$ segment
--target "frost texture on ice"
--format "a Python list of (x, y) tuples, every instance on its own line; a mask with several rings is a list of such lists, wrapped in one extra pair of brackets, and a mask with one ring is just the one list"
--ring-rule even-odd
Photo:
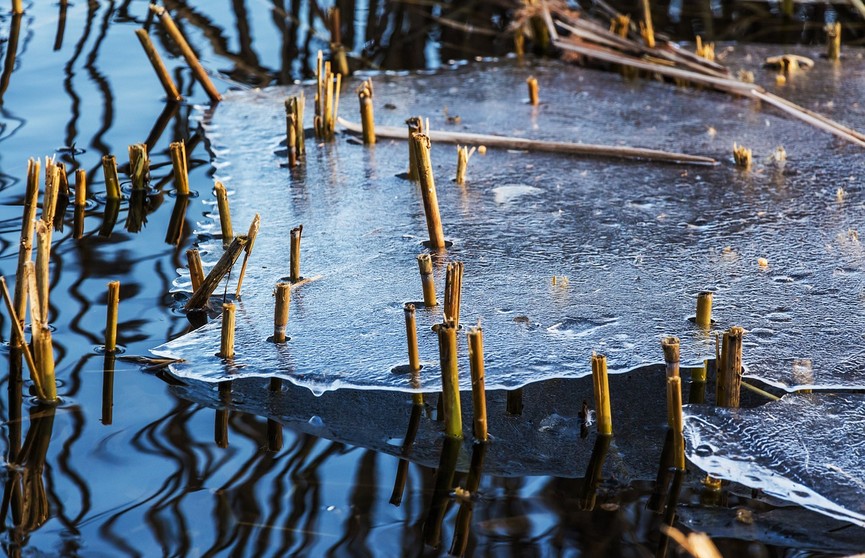
[[(436, 260), (436, 281), (441, 302), (446, 261), (464, 261), (462, 325), (484, 324), (487, 388), (515, 387), (545, 378), (586, 376), (592, 350), (606, 354), (612, 373), (661, 360), (659, 341), (664, 335), (679, 335), (685, 362), (714, 356), (713, 336), (690, 324), (698, 291), (715, 291), (715, 332), (737, 324), (745, 328), (745, 360), (749, 373), (783, 388), (863, 386), (863, 250), (855, 230), (865, 219), (865, 193), (861, 186), (865, 160), (860, 149), (742, 99), (651, 82), (623, 82), (619, 75), (552, 63), (532, 69), (542, 82), (544, 102), (539, 108), (522, 103), (525, 69), (509, 63), (492, 63), (429, 75), (376, 77), (375, 117), (380, 124), (402, 125), (408, 115), (430, 116), (432, 128), (592, 143), (625, 144), (714, 156), (722, 162), (716, 167), (689, 167), (494, 150), (471, 157), (466, 186), (453, 184), (457, 154), (453, 145), (433, 145), (432, 156), (445, 235), (454, 245)], [(331, 145), (308, 138), (306, 161), (293, 171), (284, 167), (284, 98), (298, 89), (273, 88), (232, 93), (201, 121), (214, 155), (215, 176), (229, 188), (234, 230), (242, 230), (257, 211), (263, 219), (237, 313), (236, 357), (230, 366), (217, 357), (220, 325), (217, 321), (155, 350), (187, 361), (172, 368), (176, 374), (213, 382), (239, 376), (280, 376), (318, 392), (345, 387), (410, 390), (410, 378), (391, 369), (407, 363), (402, 304), (423, 298), (415, 259), (427, 234), (418, 187), (396, 175), (406, 171), (407, 143), (383, 139), (370, 149), (341, 134)], [(278, 347), (266, 341), (272, 332), (274, 283), (288, 275), (288, 230), (303, 223), (302, 275), (322, 278), (293, 291), (287, 344)], [(858, 91), (818, 68), (789, 92), (800, 102), (819, 109), (811, 97), (830, 95), (840, 115), (857, 114)], [(441, 310), (418, 308), (422, 390), (440, 388), (436, 340), (430, 326), (441, 320)], [(755, 167), (746, 173), (731, 165), (733, 141), (754, 149)], [(341, 100), (341, 114), (357, 121), (351, 82)], [(766, 158), (783, 144), (789, 157), (782, 167)], [(307, 90), (307, 116), (311, 120), (313, 91)], [(220, 252), (216, 244), (204, 260), (214, 262)], [(460, 333), (461, 362), (467, 367), (464, 339)], [(460, 125), (448, 124), (445, 115), (462, 117)]]
[(685, 418), (686, 449), (689, 460), (713, 476), (738, 482), (827, 515), (865, 526), (865, 467), (865, 396), (860, 394), (814, 395), (790, 395), (755, 409), (731, 409), (702, 406), (687, 406)]

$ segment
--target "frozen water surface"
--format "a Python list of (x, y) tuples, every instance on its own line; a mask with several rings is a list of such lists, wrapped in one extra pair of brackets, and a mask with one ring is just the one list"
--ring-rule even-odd
[(685, 433), (688, 458), (710, 474), (719, 478), (733, 480), (831, 516), (865, 526), (865, 506), (861, 497), (865, 491), (865, 476), (862, 465), (865, 460), (865, 394), (791, 395), (755, 409), (730, 409), (690, 405), (685, 415)]
[[(374, 76), (376, 121), (396, 126), (415, 113), (429, 117), (432, 128), (566, 141), (629, 145), (713, 156), (721, 163), (713, 167), (620, 161), (492, 149), (471, 158), (466, 186), (453, 184), (457, 152), (452, 145), (434, 144), (432, 156), (445, 235), (454, 245), (435, 259), (437, 286), (442, 300), (446, 262), (464, 261), (462, 325), (484, 324), (487, 388), (512, 388), (545, 378), (587, 376), (592, 350), (607, 354), (611, 371), (620, 372), (660, 359), (659, 339), (666, 334), (681, 336), (683, 361), (714, 357), (714, 338), (689, 322), (699, 290), (715, 291), (715, 333), (735, 324), (745, 327), (745, 360), (749, 374), (781, 387), (863, 387), (863, 251), (856, 228), (864, 221), (862, 150), (748, 100), (646, 80), (624, 81), (620, 75), (551, 62), (522, 66), (513, 62), (477, 63), (431, 75)], [(422, 298), (416, 260), (426, 233), (419, 187), (399, 177), (408, 163), (406, 142), (385, 140), (368, 149), (344, 134), (328, 145), (308, 138), (306, 161), (293, 171), (283, 167), (284, 98), (300, 88), (231, 92), (202, 122), (214, 156), (214, 174), (229, 190), (235, 232), (242, 231), (257, 212), (263, 219), (238, 309), (235, 360), (230, 366), (217, 357), (220, 325), (217, 320), (155, 350), (185, 360), (172, 368), (177, 375), (210, 381), (249, 376), (279, 376), (318, 392), (342, 388), (411, 390), (409, 377), (391, 370), (407, 362), (402, 306)], [(865, 66), (854, 53), (844, 61), (845, 78), (827, 63), (792, 78), (780, 93), (856, 127), (865, 122), (859, 100)], [(280, 347), (266, 341), (272, 330), (273, 285), (288, 274), (288, 231), (303, 223), (302, 275), (321, 278), (293, 291), (288, 343)], [(442, 319), (440, 307), (418, 311), (422, 391), (440, 389), (435, 336), (430, 327)], [(759, 82), (772, 83), (774, 74), (758, 67), (768, 48), (738, 47), (726, 60), (734, 68), (754, 68)], [(754, 166), (749, 172), (735, 168), (730, 157), (734, 141), (754, 149)], [(350, 79), (340, 102), (341, 115), (357, 122), (356, 82)], [(540, 80), (542, 105), (525, 104), (525, 79), (531, 72)], [(786, 163), (769, 160), (778, 145), (787, 149)], [(313, 91), (307, 87), (307, 124), (311, 121)], [(220, 250), (215, 244), (206, 259), (216, 261)], [(468, 367), (461, 333), (461, 366)], [(466, 372), (461, 387), (470, 388)]]

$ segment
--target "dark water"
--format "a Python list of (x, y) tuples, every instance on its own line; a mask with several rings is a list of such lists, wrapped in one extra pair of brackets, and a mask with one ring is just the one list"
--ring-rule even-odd
[[(10, 365), (4, 382), (2, 443), (5, 461), (2, 546), (7, 555), (124, 556), (308, 555), (313, 556), (413, 555), (447, 553), (469, 506), (451, 497), (449, 487), (469, 483), (464, 471), (442, 485), (432, 465), (403, 462), (391, 454), (317, 437), (313, 428), (283, 428), (241, 409), (226, 413), (216, 393), (200, 386), (175, 386), (165, 377), (101, 355), (107, 281), (121, 280), (120, 341), (127, 354), (139, 354), (190, 329), (169, 292), (189, 249), (212, 209), (210, 156), (190, 112), (208, 100), (157, 26), (150, 30), (187, 102), (168, 106), (132, 31), (148, 21), (146, 2), (83, 2), (31, 3), (22, 17), (0, 16), (4, 62), (0, 89), (0, 273), (14, 275), (27, 158), (56, 154), (69, 170), (86, 169), (92, 190), (83, 239), (72, 239), (70, 210), (64, 232), (54, 233), (51, 322), (54, 328), (60, 406), (48, 409), (34, 404), (23, 387), (23, 405), (18, 398), (18, 360), (4, 343), (3, 356)], [(585, 496), (587, 460), (575, 456), (572, 476), (482, 476), (466, 545), (468, 555), (529, 555), (652, 556), (659, 543), (659, 515), (646, 511), (652, 483), (622, 484), (614, 474), (606, 477), (593, 507)], [(319, 7), (304, 2), (233, 2), (217, 6), (204, 2), (166, 2), (221, 89), (289, 82), (310, 76), (314, 51), (329, 44)], [(442, 17), (443, 9), (431, 3), (339, 3), (344, 14), (343, 40), (358, 55), (351, 64), (391, 68), (435, 67), (440, 61), (507, 50), (508, 41), (492, 33), (469, 36), (447, 25), (430, 25), (427, 16)], [(737, 530), (727, 511), (750, 502), (750, 494), (733, 491), (718, 501), (725, 514), (695, 518), (700, 528), (723, 534), (718, 543), (730, 556), (748, 549), (756, 556), (783, 555), (788, 546), (845, 553), (856, 550), (856, 532), (808, 513), (746, 532)], [(147, 225), (138, 233), (125, 231), (126, 202), (110, 236), (100, 234), (105, 209), (100, 158), (111, 152), (123, 163), (128, 144), (148, 143), (154, 189), (147, 197)], [(177, 245), (164, 241), (175, 202), (167, 145), (178, 138), (187, 140), (191, 187), (200, 195), (189, 202)], [(502, 27), (507, 9), (485, 2), (470, 17)], [(400, 469), (407, 475), (399, 507), (390, 503)], [(2, 313), (0, 336), (8, 342), (9, 319)], [(408, 429), (410, 406), (403, 400), (401, 417)], [(562, 411), (573, 423), (577, 402)], [(698, 504), (702, 495), (688, 492), (685, 500)], [(821, 532), (833, 530), (834, 539), (821, 543)], [(816, 525), (802, 534), (790, 525)], [(698, 516), (703, 507), (679, 512)]]

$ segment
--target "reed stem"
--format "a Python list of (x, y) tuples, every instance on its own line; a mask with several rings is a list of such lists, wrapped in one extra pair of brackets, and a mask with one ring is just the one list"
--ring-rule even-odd
[(830, 60), (835, 61), (840, 59), (841, 45), (841, 22), (836, 22), (826, 26), (827, 40), (827, 58)]
[(430, 156), (430, 139), (425, 135), (416, 132), (412, 137), (411, 141), (414, 146), (415, 164), (418, 172), (429, 238), (430, 248), (441, 249), (446, 247), (444, 238)]
[(424, 133), (423, 119), (419, 115), (406, 120), (406, 124), (408, 128), (409, 165), (408, 174), (409, 180), (416, 181), (419, 179), (419, 172), (417, 166), (416, 148), (412, 138), (415, 133)]
[(186, 311), (202, 308), (207, 304), (210, 296), (225, 276), (231, 269), (236, 262), (242, 252), (248, 241), (246, 235), (242, 235), (235, 238), (222, 255), (220, 259), (210, 272), (204, 279), (198, 289), (196, 289), (184, 307)]
[(173, 102), (178, 102), (182, 100), (182, 96), (179, 91), (157, 50), (155, 48), (147, 30), (142, 28), (135, 31), (147, 57), (151, 64), (166, 94), (168, 101)]
[(458, 146), (457, 147), (458, 158), (457, 163), (456, 177), (455, 182), (460, 185), (466, 184), (465, 183), (468, 162), (470, 158), (476, 150), (476, 147), (472, 147), (470, 151), (467, 146)]
[(165, 30), (176, 44), (181, 52), (196, 79), (202, 86), (211, 100), (216, 103), (223, 99), (209, 78), (204, 68), (169, 14), (164, 8), (151, 4), (150, 8), (153, 13), (160, 18)]
[(461, 300), (461, 293), (463, 273), (463, 262), (452, 262), (447, 265), (444, 301), (444, 315), (446, 321), (453, 321), (456, 327), (459, 327), (459, 323)]
[(335, 133), (335, 125), (338, 113), (339, 97), (341, 86), (341, 77), (340, 73), (334, 74), (331, 70), (331, 63), (323, 61), (323, 52), (318, 51), (316, 71), (317, 85), (315, 100), (315, 112), (314, 125), (316, 137), (325, 141), (333, 140)]
[(223, 310), (222, 315), (222, 322), (220, 344), (220, 351), (219, 356), (225, 359), (231, 359), (234, 357), (235, 317), (235, 305), (232, 303), (224, 303), (222, 306)]
[(592, 372), (597, 416), (598, 434), (604, 436), (608, 436), (612, 435), (612, 429), (611, 410), (606, 358), (604, 355), (592, 354)]
[(425, 307), (433, 307), (438, 305), (436, 294), (433, 270), (432, 257), (428, 254), (419, 254), (417, 258), (422, 284), (424, 304)]
[[(32, 262), (27, 262), (25, 273), (30, 302), (31, 322), (31, 343), (33, 347), (33, 354), (40, 385), (44, 388), (45, 401), (54, 401), (56, 397), (55, 365), (51, 332), (47, 322), (47, 313), (43, 313), (38, 298), (33, 295), (37, 290), (37, 279)], [(44, 222), (40, 221), (39, 224), (44, 226)]]
[(655, 48), (656, 44), (651, 11), (650, 0), (641, 0), (643, 15), (643, 20), (641, 24), (641, 28), (642, 34), (648, 48)]
[(23, 328), (27, 305), (26, 293), (27, 289), (25, 277), (25, 264), (32, 260), (32, 249), (39, 190), (40, 163), (38, 159), (31, 158), (28, 162), (28, 170), (18, 256), (14, 294), (14, 303), (12, 307), (15, 311), (15, 315), (20, 318), (16, 328), (14, 323), (11, 336), (11, 346), (17, 347), (24, 343), (24, 337), (17, 334), (18, 330), (23, 332)]
[(86, 171), (83, 169), (77, 169), (75, 175), (75, 205), (80, 207), (86, 205), (87, 191)]
[(120, 281), (110, 281), (108, 285), (107, 310), (106, 319), (105, 344), (105, 349), (106, 353), (114, 353), (116, 349), (119, 309)]
[(223, 242), (223, 247), (227, 247), (233, 239), (233, 233), (230, 213), (230, 209), (226, 190), (223, 184), (219, 181), (215, 181), (214, 189), (216, 194), (218, 210)]
[(297, 149), (296, 120), (295, 114), (290, 113), (286, 113), (286, 125), (287, 135), (286, 142), (289, 168), (295, 168), (298, 163)]
[(45, 181), (45, 190), (43, 196), (41, 219), (49, 228), (49, 230), (53, 227), (57, 210), (58, 196), (60, 191), (61, 179), (61, 169), (51, 158), (46, 158), (45, 165), (46, 172)]
[(300, 225), (290, 230), (290, 282), (295, 283), (301, 280), (300, 269), (300, 258), (301, 240), (303, 225)]
[(102, 408), (101, 421), (103, 425), (111, 425), (113, 421), (113, 415), (115, 366), (116, 362), (114, 354), (108, 353), (104, 355), (103, 364), (102, 402)]
[(683, 429), (682, 395), (681, 384), (681, 378), (678, 376), (667, 377), (667, 389), (668, 417), (669, 427), (673, 433), (673, 464), (679, 471), (684, 471), (686, 466), (685, 463)]
[(141, 143), (128, 146), (130, 168), (130, 173), (133, 190), (146, 190), (148, 186), (150, 173), (149, 162), (146, 144)]
[(241, 290), (247, 267), (249, 258), (250, 258), (260, 226), (260, 215), (256, 213), (251, 223), (247, 233), (247, 243), (244, 249), (244, 258), (242, 263), (240, 272), (238, 275), (238, 280), (235, 293), (235, 297), (239, 299), (241, 294)]
[(288, 126), (288, 116), (293, 115), (293, 120), (291, 123), (294, 129), (294, 136), (296, 148), (295, 155), (299, 160), (305, 152), (304, 135), (303, 120), (305, 104), (305, 95), (301, 92), (298, 96), (294, 96), (287, 99), (285, 103), (287, 122), (287, 141), (290, 136), (291, 132)]
[(357, 90), (360, 108), (361, 119), (363, 132), (362, 131), (363, 143), (366, 145), (371, 145), (376, 143), (373, 100), (373, 86), (371, 77), (363, 82)]
[(102, 164), (105, 181), (106, 193), (106, 197), (109, 199), (115, 199), (119, 200), (121, 197), (121, 192), (117, 169), (116, 160), (113, 155), (105, 155), (102, 159)]
[(459, 439), (463, 438), (462, 429), (461, 404), (458, 371), (456, 325), (452, 322), (447, 321), (436, 326), (436, 330), (438, 334), (441, 370), (442, 374), (442, 392), (444, 403), (444, 413), (445, 433), (447, 437)]
[(273, 337), (273, 343), (285, 343), (287, 339), (286, 331), (289, 318), (291, 291), (291, 284), (281, 282), (276, 284), (275, 297), (274, 330)]
[(185, 142), (182, 140), (170, 143), (169, 148), (173, 171), (176, 192), (178, 196), (188, 196), (190, 193), (188, 171), (188, 163), (186, 155)]
[(12, 325), (13, 338), (22, 340), (18, 348), (22, 352), (37, 394), (37, 398), (46, 399), (45, 390), (41, 382), (41, 377), (32, 353), (28, 344), (24, 342), (23, 321), (19, 316), (15, 308), (4, 277), (0, 275), (0, 288), (2, 288), (2, 294)]
[(407, 342), (410, 372), (415, 373), (421, 371), (415, 314), (415, 304), (407, 303), (404, 308), (405, 323)]
[(672, 336), (663, 339), (661, 343), (664, 356), (664, 360), (666, 365), (666, 373), (667, 377), (680, 377), (680, 343), (679, 338)]
[(742, 327), (734, 326), (723, 334), (720, 355), (720, 361), (717, 368), (716, 395), (716, 405), (721, 407), (738, 408), (740, 401), (740, 392), (742, 377), (742, 342), (744, 331)]
[(479, 325), (470, 329), (467, 335), (470, 367), (472, 382), (473, 424), (474, 436), (476, 440), (483, 442), (488, 441), (486, 400), (485, 393), (485, 379), (483, 345), (483, 332)]
[(52, 234), (50, 226), (44, 220), (38, 220), (36, 226), (37, 239), (36, 270), (35, 276), (37, 291), (30, 293), (31, 298), (35, 296), (38, 303), (40, 314), (46, 321), (49, 310), (50, 270), (49, 271)]
[(12, 0), (12, 15), (19, 15), (24, 13), (23, 4), (23, 0)]
[(186, 253), (192, 288), (193, 292), (197, 291), (200, 287), (204, 280), (203, 266), (199, 251), (196, 249), (189, 249)]
[(527, 80), (527, 84), (529, 99), (529, 103), (534, 106), (539, 106), (539, 87), (538, 82), (536, 78), (531, 75)]
[(698, 294), (695, 322), (700, 328), (709, 329), (711, 325), (712, 315), (713, 292), (708, 291), (703, 291)]

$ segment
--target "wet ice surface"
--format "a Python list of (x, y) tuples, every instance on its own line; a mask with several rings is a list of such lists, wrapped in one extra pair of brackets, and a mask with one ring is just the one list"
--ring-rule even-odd
[[(503, 62), (478, 64), (430, 75), (375, 76), (377, 123), (397, 126), (414, 113), (429, 117), (432, 128), (591, 143), (622, 144), (714, 156), (722, 162), (716, 167), (690, 167), (495, 150), (471, 157), (466, 187), (454, 185), (456, 154), (453, 145), (433, 145), (432, 156), (445, 235), (454, 245), (436, 260), (436, 281), (441, 302), (446, 261), (464, 261), (462, 325), (484, 324), (487, 388), (511, 388), (541, 379), (589, 375), (591, 351), (605, 353), (613, 373), (660, 360), (659, 338), (672, 334), (681, 336), (684, 361), (715, 356), (713, 338), (689, 322), (699, 290), (714, 290), (716, 332), (736, 324), (745, 327), (745, 361), (750, 374), (787, 389), (799, 386), (862, 387), (863, 253), (856, 229), (863, 220), (863, 150), (746, 100), (649, 81), (624, 82), (620, 75), (551, 62), (529, 67)], [(341, 388), (409, 390), (409, 377), (390, 371), (407, 362), (402, 305), (422, 298), (416, 262), (426, 230), (418, 187), (396, 176), (406, 170), (406, 142), (383, 140), (370, 150), (343, 136), (324, 146), (308, 138), (306, 162), (292, 172), (283, 167), (284, 97), (297, 89), (232, 92), (202, 122), (214, 156), (215, 175), (229, 190), (235, 232), (241, 232), (258, 211), (263, 220), (237, 314), (236, 357), (230, 366), (217, 357), (220, 325), (218, 320), (156, 350), (186, 360), (172, 368), (177, 375), (208, 381), (275, 374), (318, 392)], [(863, 81), (863, 61), (848, 53), (845, 81), (824, 64), (793, 79), (780, 93), (856, 127), (865, 122), (857, 96)], [(303, 223), (302, 275), (322, 278), (293, 291), (288, 344), (278, 347), (266, 341), (272, 330), (273, 285), (288, 274), (288, 230)], [(440, 388), (436, 338), (430, 327), (441, 320), (441, 307), (417, 311), (424, 391)], [(731, 66), (757, 68), (759, 82), (772, 83), (772, 74), (758, 69), (760, 57), (777, 51), (739, 48)], [(731, 164), (733, 141), (754, 149), (754, 169), (744, 173)], [(531, 72), (541, 81), (541, 107), (525, 104), (525, 79)], [(341, 99), (341, 115), (358, 121), (352, 81)], [(783, 166), (766, 160), (779, 144), (785, 147), (789, 158)], [(307, 120), (311, 120), (312, 91), (307, 89)], [(220, 250), (215, 244), (205, 260), (216, 261)], [(446, 124), (446, 117), (459, 115), (460, 125)], [(468, 369), (463, 339), (461, 365)], [(552, 276), (569, 278), (553, 285)]]
[(831, 516), (865, 526), (865, 506), (862, 499), (865, 487), (862, 465), (865, 460), (865, 396), (858, 394), (838, 395), (788, 395), (780, 400), (754, 409), (728, 409), (693, 405), (687, 409), (685, 419), (686, 450), (689, 460), (717, 478), (733, 480)]

